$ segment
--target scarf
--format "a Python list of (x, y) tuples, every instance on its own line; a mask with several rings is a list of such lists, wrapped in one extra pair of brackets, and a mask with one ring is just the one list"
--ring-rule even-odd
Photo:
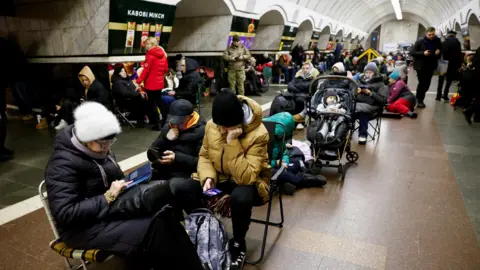
[[(186, 123), (185, 124), (185, 130), (186, 130), (197, 124), (200, 119), (200, 115), (196, 112), (194, 111), (191, 116), (193, 117)], [(173, 128), (173, 126), (174, 125), (170, 124), (170, 128)]]
[(309, 64), (309, 70), (307, 74), (303, 74), (303, 78), (306, 79), (310, 77), (311, 77), (312, 74), (314, 69), (313, 65), (310, 61), (308, 64)]

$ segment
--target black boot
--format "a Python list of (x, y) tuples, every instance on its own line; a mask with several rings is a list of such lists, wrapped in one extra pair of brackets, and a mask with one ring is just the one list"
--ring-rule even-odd
[(302, 183), (302, 187), (303, 186), (307, 188), (314, 187), (323, 187), (327, 182), (325, 177), (320, 175), (316, 175), (305, 173), (304, 173), (301, 175), (303, 179)]
[(407, 116), (413, 119), (417, 118), (417, 116), (418, 116), (416, 112), (413, 112), (411, 111), (407, 113)]

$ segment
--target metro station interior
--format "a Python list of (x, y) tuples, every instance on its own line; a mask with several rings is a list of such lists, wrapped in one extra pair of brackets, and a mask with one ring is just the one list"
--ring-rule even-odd
[[(278, 97), (290, 92), (290, 86), (302, 72), (302, 67), (311, 65), (321, 76), (336, 75), (335, 63), (342, 62), (345, 80), (368, 70), (369, 62), (375, 61), (378, 70), (400, 58), (408, 65), (406, 87), (417, 99), (408, 114), (389, 111), (386, 97), (379, 113), (371, 121), (365, 143), (354, 118), (348, 145), (359, 157), (354, 163), (345, 156), (340, 156), (341, 162), (348, 164), (343, 176), (338, 169), (324, 167), (310, 170), (312, 174), (325, 177), (328, 182), (323, 187), (299, 188), (292, 194), (285, 194), (282, 185), (274, 192), (283, 193), (281, 203), (276, 193), (271, 200), (271, 222), (284, 219), (282, 227), (268, 226), (263, 256), (264, 225), (252, 222), (245, 239), (247, 249), (243, 269), (299, 269), (306, 270), (341, 269), (480, 269), (480, 120), (480, 89), (474, 87), (472, 101), (472, 124), (465, 120), (471, 105), (456, 106), (455, 100), (463, 97), (466, 74), (474, 74), (480, 46), (480, 0), (372, 0), (289, 0), (2, 0), (0, 11), (0, 53), (3, 60), (0, 93), (4, 97), (6, 114), (0, 114), (0, 122), (6, 123), (5, 147), (15, 153), (0, 152), (0, 269), (68, 269), (66, 258), (50, 247), (52, 240), (60, 239), (53, 231), (40, 195), (48, 195), (39, 186), (46, 178), (46, 168), (50, 162), (57, 136), (76, 120), (66, 121), (65, 127), (60, 127), (57, 108), (66, 99), (68, 91), (88, 95), (78, 73), (88, 65), (98, 82), (111, 91), (112, 83), (110, 79), (118, 68), (133, 76), (146, 67), (147, 43), (154, 39), (163, 50), (165, 61), (175, 76), (187, 73), (178, 68), (192, 59), (201, 82), (190, 100), (196, 112), (207, 121), (211, 120), (215, 97), (231, 85), (229, 57), (225, 51), (237, 40), (256, 60), (253, 67), (257, 89), (245, 80), (246, 95), (261, 106), (264, 118), (268, 117)], [(113, 111), (122, 129), (111, 149), (121, 170), (128, 173), (149, 161), (147, 151), (160, 134), (145, 108), (140, 120), (131, 118), (116, 102)], [(432, 30), (439, 43), (438, 63), (444, 60), (451, 66), (454, 61), (446, 58), (448, 40), (458, 40), (458, 69), (439, 71), (440, 67), (431, 70), (431, 84), (427, 85), (424, 100), (417, 94), (425, 78), (419, 75), (417, 63), (425, 59), (414, 52), (418, 46), (432, 46), (427, 37)], [(121, 254), (111, 254), (104, 262), (69, 260), (73, 269), (141, 269), (129, 265)], [(302, 111), (286, 110), (296, 121), (292, 140), (311, 145), (307, 136), (311, 122), (298, 123), (296, 116)], [(269, 203), (253, 208), (252, 219), (265, 219)], [(396, 69), (383, 73), (385, 89), (395, 89), (388, 83)], [(220, 217), (227, 231), (232, 236), (232, 218)], [(159, 127), (165, 117), (159, 104)], [(444, 92), (444, 80), (452, 82), (448, 92)], [(355, 93), (366, 88), (357, 81)], [(261, 254), (264, 259), (252, 264)], [(248, 69), (253, 63), (245, 60)], [(150, 269), (178, 269), (154, 267)]]

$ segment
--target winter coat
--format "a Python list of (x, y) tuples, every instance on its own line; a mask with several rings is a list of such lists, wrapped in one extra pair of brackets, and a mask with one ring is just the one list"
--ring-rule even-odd
[(384, 83), (384, 79), (382, 75), (377, 74), (371, 79), (367, 81), (363, 73), (358, 78), (358, 85), (364, 87), (372, 91), (372, 95), (360, 94), (357, 97), (356, 109), (356, 113), (365, 113), (373, 115), (382, 108), (386, 104), (386, 100), (389, 95), (389, 91), (388, 87)]
[(197, 174), (192, 175), (194, 179), (198, 179), (203, 184), (207, 178), (211, 178), (215, 182), (233, 180), (238, 185), (255, 185), (261, 198), (266, 202), (268, 199), (271, 170), (267, 149), (269, 138), (268, 132), (262, 123), (262, 117), (263, 113), (260, 105), (250, 98), (242, 96), (238, 96), (239, 100), (251, 110), (251, 117), (248, 124), (243, 124), (243, 133), (238, 139), (234, 140), (228, 145), (226, 141), (226, 135), (221, 133), (219, 129), (212, 120), (208, 121), (205, 130), (205, 134), (202, 146), (199, 155), (199, 160), (197, 170)]
[(160, 90), (164, 89), (164, 76), (168, 71), (168, 63), (166, 54), (163, 48), (159, 46), (157, 46), (147, 51), (146, 58), (143, 71), (137, 81), (138, 85), (144, 82), (144, 88), (147, 90)]
[[(170, 128), (169, 124), (166, 124), (161, 131), (159, 136), (152, 144), (147, 152), (148, 159), (152, 162), (152, 166), (159, 174), (164, 175), (168, 178), (176, 177), (189, 178), (197, 170), (198, 156), (203, 140), (206, 122), (203, 117), (200, 117), (196, 124), (183, 131), (180, 131), (179, 136), (176, 140), (170, 141), (166, 136)], [(168, 150), (175, 153), (175, 159), (172, 165), (163, 165), (158, 162), (159, 158), (156, 153), (161, 154)]]
[(388, 103), (391, 104), (397, 100), (401, 98), (408, 100), (411, 105), (412, 109), (415, 107), (416, 103), (416, 98), (410, 90), (407, 84), (401, 79), (400, 79), (390, 86), (390, 94), (387, 100)]
[[(100, 213), (109, 207), (104, 196), (113, 181), (121, 179), (125, 176), (116, 162), (113, 155), (107, 157), (91, 155), (81, 148), (87, 148), (80, 144), (74, 135), (73, 125), (61, 131), (56, 137), (53, 148), (53, 153), (47, 165), (45, 172), (45, 178), (49, 205), (61, 238), (67, 245), (73, 248), (84, 249), (96, 248), (122, 255), (130, 255), (142, 250), (141, 246), (149, 227), (152, 218), (146, 218), (126, 220), (106, 221), (99, 218)], [(103, 178), (99, 165), (103, 168), (105, 174)]]
[[(442, 46), (441, 42), (439, 38), (435, 36), (433, 40), (429, 40), (425, 37), (418, 39), (414, 45), (411, 49), (410, 55), (414, 58), (414, 69), (418, 72), (433, 72), (437, 68), (438, 64), (438, 60), (441, 56), (441, 52), (439, 55), (434, 54), (436, 50), (442, 50)], [(432, 51), (430, 56), (425, 56), (424, 53), (427, 49)]]
[[(249, 51), (244, 45), (240, 44), (236, 47), (232, 45), (227, 48), (224, 52), (223, 56), (224, 60), (228, 62), (228, 69), (231, 70), (244, 70), (245, 64), (245, 62), (249, 60), (251, 56), (250, 52)], [(243, 56), (242, 60), (237, 59), (237, 58), (241, 56)]]
[(113, 109), (113, 101), (111, 96), (110, 91), (105, 88), (100, 81), (96, 80), (95, 76), (89, 67), (86, 66), (79, 72), (78, 76), (86, 76), (90, 80), (91, 84), (85, 91), (85, 101), (92, 101), (100, 103), (108, 109), (112, 111)]
[(186, 72), (182, 73), (182, 77), (179, 82), (179, 86), (176, 90), (176, 97), (179, 98), (189, 100), (192, 104), (196, 104), (196, 94), (198, 90), (199, 84), (201, 81), (200, 75), (197, 70), (198, 64), (195, 60), (189, 58), (185, 58), (185, 64)]
[[(276, 161), (281, 158), (283, 163), (288, 164), (290, 163), (289, 154), (288, 156), (286, 145), (286, 140), (293, 138), (293, 131), (295, 128), (295, 122), (293, 117), (290, 113), (286, 112), (282, 112), (263, 119), (263, 121), (270, 122), (280, 123), (282, 125), (275, 125), (275, 135), (277, 138), (275, 139), (272, 151), (271, 164), (272, 167), (277, 167)], [(285, 134), (285, 141), (283, 145), (281, 143)], [(281, 149), (283, 149), (283, 153), (280, 153)], [(282, 156), (278, 155), (282, 154)]]
[(136, 90), (136, 85), (128, 78), (123, 78), (119, 75), (112, 75), (111, 81), (112, 83), (112, 92), (115, 99), (117, 100), (119, 99), (124, 100), (128, 99), (141, 97), (140, 93)]
[(450, 75), (457, 75), (460, 68), (462, 64), (463, 60), (460, 41), (455, 37), (447, 37), (443, 43), (442, 44), (442, 50), (443, 58), (444, 60), (448, 60), (448, 67), (447, 74), (450, 73)]
[(291, 81), (288, 85), (288, 90), (290, 93), (299, 94), (301, 93), (306, 94), (309, 92), (310, 85), (313, 79), (315, 79), (320, 73), (315, 67), (310, 77), (305, 79), (302, 75), (303, 74), (301, 70), (296, 73), (295, 78), (295, 79)]

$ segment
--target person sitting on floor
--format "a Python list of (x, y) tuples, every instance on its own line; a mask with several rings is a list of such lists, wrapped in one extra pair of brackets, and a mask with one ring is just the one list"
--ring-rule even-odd
[(133, 83), (128, 76), (125, 69), (123, 65), (115, 68), (113, 74), (111, 78), (112, 86), (112, 93), (118, 107), (126, 110), (130, 112), (129, 119), (134, 120), (140, 122), (144, 121), (144, 116), (147, 114), (145, 109), (147, 105), (145, 101), (146, 95), (145, 93), (141, 91), (141, 88)]
[(88, 66), (84, 66), (82, 70), (79, 72), (78, 77), (80, 81), (85, 88), (85, 92), (84, 99), (86, 101), (90, 101), (97, 102), (103, 105), (112, 112), (113, 110), (113, 100), (109, 91), (104, 87), (100, 81), (96, 80), (95, 76), (91, 70)]
[(416, 103), (416, 98), (410, 90), (406, 83), (402, 80), (400, 76), (400, 72), (398, 69), (394, 69), (394, 71), (390, 74), (389, 78), (390, 88), (390, 94), (387, 100), (389, 105), (385, 108), (388, 112), (397, 113), (412, 118), (416, 118), (417, 114), (414, 110)]
[(360, 87), (357, 92), (355, 113), (357, 118), (359, 119), (359, 144), (364, 145), (367, 141), (369, 122), (376, 113), (383, 111), (383, 107), (386, 103), (386, 100), (389, 95), (388, 91), (389, 91), (388, 87), (384, 84), (384, 80), (382, 75), (378, 73), (378, 68), (374, 62), (370, 62), (366, 66), (363, 73), (358, 76), (358, 83)]
[(205, 130), (205, 134), (200, 152), (197, 173), (192, 177), (201, 183), (187, 179), (172, 179), (171, 187), (173, 195), (178, 198), (183, 197), (182, 202), (190, 205), (199, 204), (202, 197), (202, 186), (204, 191), (216, 188), (227, 194), (230, 194), (230, 207), (232, 220), (233, 234), (229, 249), (232, 256), (232, 269), (240, 269), (246, 254), (246, 244), (245, 239), (250, 223), (253, 206), (260, 206), (267, 202), (269, 197), (269, 184), (271, 172), (267, 150), (269, 139), (269, 134), (262, 122), (262, 108), (258, 103), (247, 97), (237, 96), (230, 90), (223, 90), (215, 97), (212, 107), (212, 120), (208, 121)]
[(194, 109), (193, 105), (188, 100), (180, 99), (175, 101), (171, 104), (166, 124), (161, 131), (159, 136), (152, 144), (147, 152), (148, 159), (152, 162), (152, 166), (154, 170), (152, 179), (168, 180), (174, 177), (188, 178), (196, 171), (198, 160), (198, 156), (202, 143), (205, 131), (205, 126), (206, 122)]
[(183, 58), (180, 63), (182, 75), (181, 79), (179, 81), (179, 86), (176, 92), (175, 97), (178, 99), (185, 99), (189, 101), (193, 104), (196, 104), (196, 101), (199, 84), (201, 83), (201, 78), (199, 72), (197, 71), (198, 67), (198, 63), (194, 60), (189, 58)]
[[(62, 130), (55, 138), (52, 155), (45, 170), (45, 179), (50, 209), (61, 239), (70, 247), (76, 249), (99, 249), (127, 259), (135, 265), (135, 269), (203, 269), (194, 247), (177, 219), (170, 217), (161, 209), (151, 209), (157, 214), (147, 215), (138, 214), (135, 218), (115, 218), (103, 215), (118, 205), (114, 203), (130, 183), (123, 180), (124, 175), (110, 149), (121, 130), (120, 125), (115, 115), (97, 102), (85, 102), (74, 111), (75, 123)], [(160, 194), (155, 194), (153, 200), (170, 200), (171, 194), (168, 189)]]

